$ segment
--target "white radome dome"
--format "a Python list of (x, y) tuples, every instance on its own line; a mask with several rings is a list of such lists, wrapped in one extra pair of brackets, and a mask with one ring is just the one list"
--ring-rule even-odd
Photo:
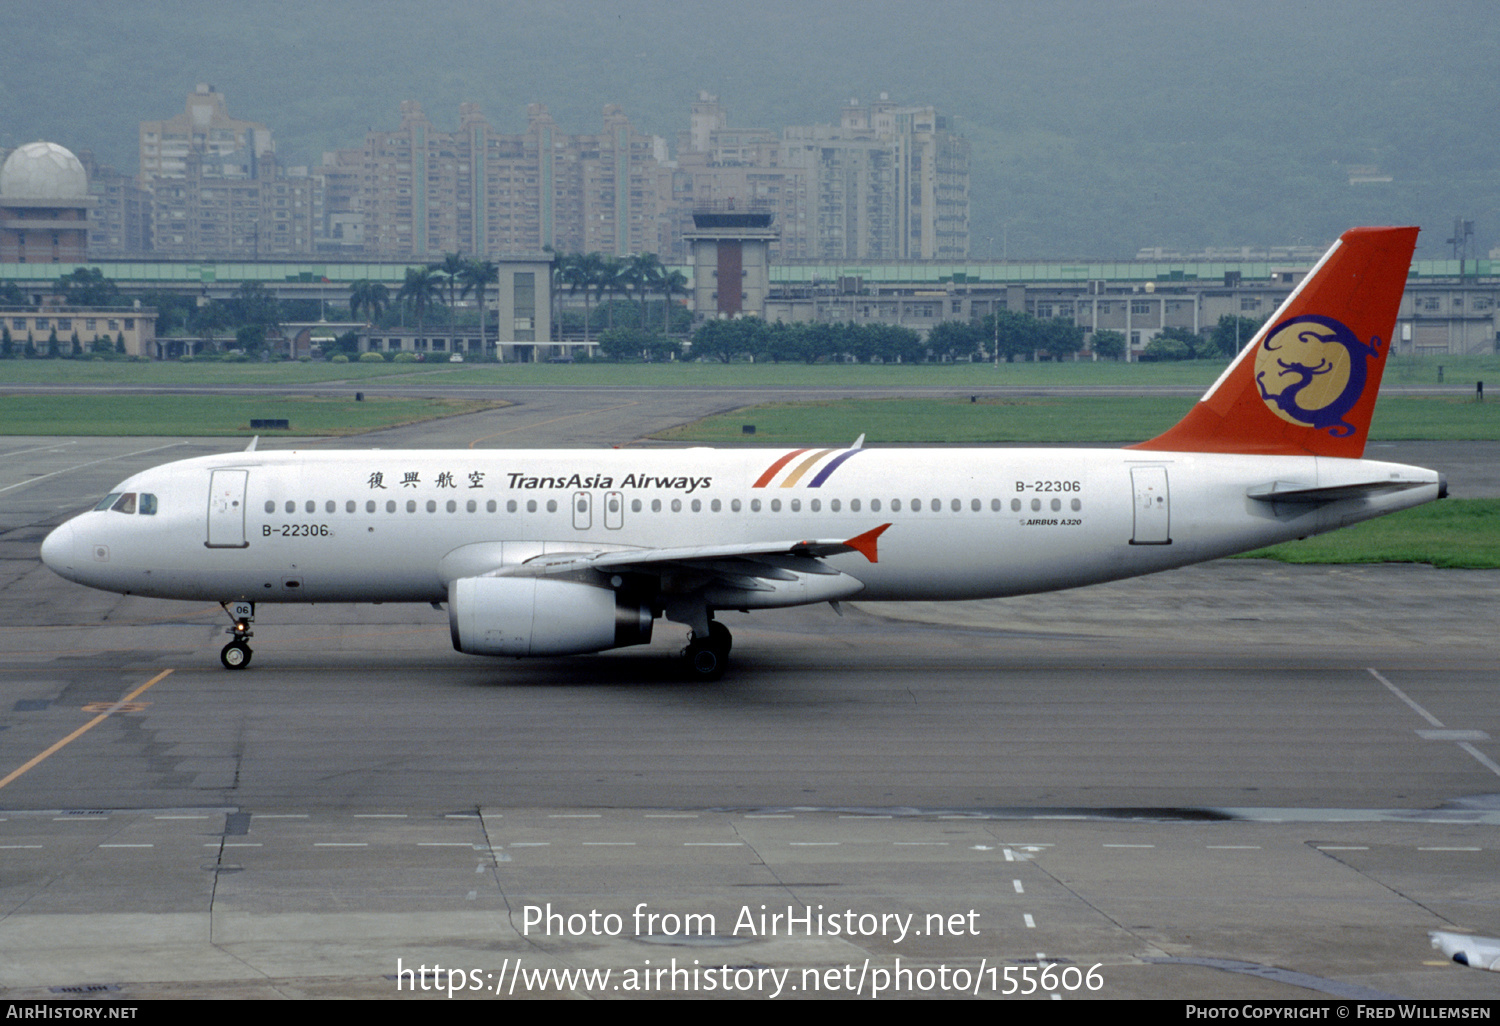
[(87, 174), (77, 157), (65, 147), (49, 142), (33, 142), (20, 147), (11, 153), (0, 169), (0, 197), (19, 199), (54, 199), (65, 200), (88, 198)]

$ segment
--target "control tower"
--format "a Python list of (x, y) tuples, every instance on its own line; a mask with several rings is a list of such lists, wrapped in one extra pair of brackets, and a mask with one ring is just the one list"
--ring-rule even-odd
[(683, 234), (692, 247), (694, 320), (748, 316), (764, 317), (769, 290), (769, 245), (780, 236), (772, 226), (773, 213), (758, 209), (736, 209), (732, 200), (723, 204), (694, 210), (694, 230)]

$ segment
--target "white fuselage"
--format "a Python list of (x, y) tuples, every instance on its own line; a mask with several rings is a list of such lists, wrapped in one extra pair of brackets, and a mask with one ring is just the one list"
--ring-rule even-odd
[[(1325, 531), (1439, 498), (1439, 474), (1401, 465), (1331, 458), (1065, 449), (907, 449), (846, 450), (668, 450), (243, 452), (182, 461), (133, 476), (114, 491), (154, 496), (155, 513), (95, 510), (73, 518), (45, 540), (43, 559), (66, 578), (101, 589), (160, 598), (269, 602), (445, 601), (451, 581), (546, 554), (854, 537), (886, 523), (875, 562), (856, 551), (823, 557), (826, 565), (857, 579), (859, 599), (962, 599), (1042, 592), (1149, 573)], [(1256, 489), (1329, 489), (1389, 482), (1333, 501), (1275, 503), (1251, 497)], [(824, 600), (828, 595), (792, 593), (764, 605)]]

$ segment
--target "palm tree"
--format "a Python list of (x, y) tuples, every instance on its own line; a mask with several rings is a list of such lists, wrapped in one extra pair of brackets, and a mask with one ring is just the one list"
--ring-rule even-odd
[(349, 304), (351, 315), (357, 319), (363, 311), (369, 315), (367, 320), (372, 321), (380, 316), (389, 304), (389, 291), (385, 285), (366, 279), (361, 279), (351, 284)]
[(444, 253), (444, 261), (440, 264), (430, 265), (432, 269), (445, 276), (449, 299), (449, 304), (450, 315), (456, 313), (455, 291), (463, 271), (469, 262), (462, 257), (460, 252)]
[(629, 258), (625, 275), (631, 286), (636, 291), (640, 304), (639, 326), (645, 329), (647, 320), (646, 309), (647, 298), (650, 292), (660, 284), (665, 269), (656, 254), (647, 252)]
[(498, 266), (494, 261), (473, 259), (465, 262), (465, 266), (458, 275), (464, 286), (461, 295), (465, 297), (472, 291), (477, 293), (479, 309), (479, 322), (481, 337), (481, 353), (487, 354), (485, 314), (485, 295), (488, 285), (498, 281)]
[(585, 309), (584, 324), (584, 338), (587, 343), (589, 339), (590, 294), (601, 277), (604, 266), (604, 259), (600, 253), (593, 252), (586, 254), (570, 254), (561, 258), (561, 278), (568, 286), (570, 294), (583, 291)]
[(398, 301), (411, 310), (417, 316), (419, 333), (425, 334), (425, 317), (430, 307), (441, 304), (441, 290), (442, 283), (435, 269), (431, 267), (411, 267), (406, 270), (404, 283), (398, 293)]
[(664, 323), (664, 334), (670, 337), (671, 329), (672, 297), (673, 293), (687, 294), (688, 279), (679, 271), (673, 270), (663, 274), (659, 282), (665, 300)]
[[(601, 302), (606, 294), (613, 297), (617, 293), (628, 295), (629, 283), (628, 276), (628, 264), (615, 256), (601, 257), (601, 266), (596, 280), (596, 284)], [(611, 298), (607, 311), (607, 327), (613, 329), (614, 304)]]

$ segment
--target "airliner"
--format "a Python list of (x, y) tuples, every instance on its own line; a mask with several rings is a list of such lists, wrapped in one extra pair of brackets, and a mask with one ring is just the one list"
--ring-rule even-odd
[(448, 610), (453, 645), (459, 652), (491, 656), (561, 656), (648, 643), (659, 617), (690, 628), (684, 663), (690, 677), (711, 681), (723, 674), (733, 639), (715, 614), (852, 600), (944, 600), (1024, 595), (1149, 574), (1313, 535), (1444, 497), (1447, 483), (1433, 470), (1361, 459), (1418, 228), (1353, 228), (1339, 239), (1182, 420), (1159, 437), (1121, 449), (1031, 449), (811, 447), (782, 449), (266, 452), (254, 449), (175, 462), (132, 476), (44, 539), (44, 563), (70, 581), (123, 594), (221, 603), (232, 622), (220, 660), (230, 670), (248, 667), (254, 612), (261, 603), (426, 602)]

